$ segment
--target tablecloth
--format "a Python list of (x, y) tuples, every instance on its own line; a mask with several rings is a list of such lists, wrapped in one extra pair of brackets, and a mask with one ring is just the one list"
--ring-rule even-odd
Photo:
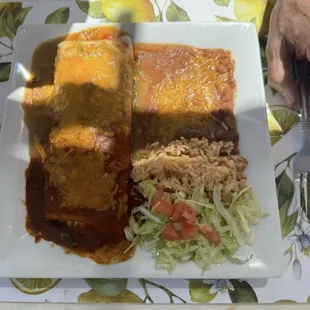
[[(123, 291), (116, 297), (106, 296), (106, 279), (64, 279), (54, 280), (0, 279), (0, 301), (47, 302), (121, 302), (170, 303), (301, 303), (310, 302), (310, 235), (310, 212), (306, 213), (307, 206), (297, 207), (292, 179), (291, 162), (299, 146), (300, 133), (298, 128), (299, 116), (298, 111), (285, 107), (280, 95), (266, 85), (266, 96), (269, 126), (276, 177), (276, 181), (283, 238), (287, 266), (284, 276), (278, 279), (248, 280), (237, 279), (209, 280), (182, 280), (122, 279), (118, 285), (123, 286)], [(107, 21), (118, 21), (126, 16), (130, 16), (130, 21), (135, 22), (151, 21), (155, 22), (210, 21), (247, 21), (255, 24), (258, 32), (261, 46), (262, 69), (265, 82), (268, 70), (264, 50), (268, 33), (268, 21), (275, 1), (259, 0), (117, 0), (96, 0), (91, 2), (76, 0), (68, 1), (29, 0), (21, 2), (0, 3), (0, 114), (1, 116), (8, 91), (8, 81), (12, 56), (15, 46), (15, 37), (18, 26), (22, 24), (69, 23), (80, 22), (95, 23)], [(34, 291), (26, 288), (33, 285), (39, 287)]]

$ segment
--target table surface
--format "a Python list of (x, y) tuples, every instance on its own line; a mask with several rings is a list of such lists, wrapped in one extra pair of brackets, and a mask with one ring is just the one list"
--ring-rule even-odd
[[(105, 310), (177, 310), (175, 309), (182, 310), (281, 310), (292, 309), (292, 305), (284, 304), (278, 305), (273, 304), (271, 305), (262, 304), (250, 305), (240, 305), (242, 304), (234, 305), (224, 305), (206, 304), (202, 305), (192, 304), (180, 305), (174, 304), (170, 305), (148, 304), (139, 305), (135, 304), (109, 304), (105, 306)], [(102, 304), (76, 304), (52, 303), (48, 304), (44, 303), (0, 303), (1, 309), (6, 310), (102, 310)], [(296, 308), (299, 310), (309, 309), (309, 305), (305, 304), (300, 304), (296, 305), (293, 305), (294, 309)]]
[[(269, 305), (264, 304), (248, 305), (241, 304), (235, 305), (222, 305), (208, 304), (200, 305), (194, 304), (178, 305), (174, 304), (172, 305), (146, 304), (140, 305), (134, 304), (109, 304), (105, 306), (105, 310), (176, 310), (174, 309), (183, 310), (281, 310), (292, 309), (292, 305), (273, 305), (275, 304)], [(102, 304), (76, 304), (52, 303), (48, 304), (44, 303), (0, 303), (1, 309), (6, 310), (102, 310)], [(295, 310), (296, 306), (298, 310), (308, 309), (310, 305), (304, 304), (293, 305)]]
[[(104, 296), (91, 288), (83, 279), (61, 279), (57, 285), (41, 294), (31, 295), (16, 289), (10, 279), (0, 279), (0, 302), (61, 302), (65, 303), (86, 302), (112, 302), (195, 303), (303, 303), (310, 302), (310, 278), (306, 276), (310, 271), (310, 250), (309, 219), (304, 212), (297, 209), (290, 165), (293, 154), (298, 150), (300, 135), (298, 124), (299, 120), (298, 112), (284, 107), (281, 96), (266, 85), (267, 106), (271, 107), (269, 122), (278, 193), (281, 223), (287, 263), (286, 271), (282, 278), (258, 280), (214, 280), (212, 284), (207, 284), (202, 281), (174, 280), (128, 279), (127, 290), (115, 298)], [(10, 66), (14, 49), (16, 30), (20, 24), (67, 23), (82, 22), (97, 23), (101, 21), (116, 21), (125, 12), (131, 11), (132, 21), (136, 22), (147, 21), (163, 22), (168, 21), (205, 21), (226, 20), (249, 21), (256, 24), (260, 37), (263, 71), (265, 82), (268, 69), (263, 51), (268, 31), (268, 18), (272, 9), (272, 4), (266, 0), (123, 0), (95, 0), (88, 4), (79, 0), (65, 1), (28, 0), (21, 2), (0, 3), (0, 116), (2, 115), (5, 99), (8, 94), (8, 82)]]

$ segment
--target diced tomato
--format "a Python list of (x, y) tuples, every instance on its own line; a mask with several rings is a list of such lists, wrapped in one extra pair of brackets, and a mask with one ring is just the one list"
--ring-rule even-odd
[(204, 226), (200, 228), (200, 230), (203, 234), (210, 242), (218, 245), (219, 244), (221, 240), (219, 234), (209, 225), (204, 225)]
[(167, 202), (165, 201), (159, 201), (153, 206), (152, 211), (156, 211), (156, 212), (168, 215), (170, 218), (173, 215), (175, 207)]
[(158, 188), (153, 196), (151, 203), (152, 203), (152, 206), (155, 206), (157, 203), (165, 200), (164, 197), (164, 190), (160, 188)]
[(196, 219), (197, 215), (195, 210), (191, 207), (187, 205), (185, 205), (185, 208), (182, 215), (185, 220), (189, 223), (193, 223), (192, 224), (196, 223)]
[(200, 229), (203, 234), (208, 235), (213, 233), (214, 231), (214, 229), (209, 225), (205, 225), (200, 228), (202, 229)]
[(175, 203), (174, 205), (175, 209), (173, 215), (171, 216), (171, 220), (174, 222), (180, 222), (182, 218), (183, 207), (183, 203)]
[(166, 226), (161, 235), (162, 238), (166, 240), (174, 241), (178, 240), (182, 240), (182, 238), (177, 232), (171, 224), (170, 224)]
[(171, 218), (172, 221), (181, 222), (185, 221), (190, 224), (192, 224), (196, 223), (196, 216), (197, 216), (196, 212), (193, 208), (186, 204), (182, 202), (178, 202), (174, 204), (175, 210)]
[(185, 222), (184, 222), (182, 226), (182, 235), (184, 239), (191, 239), (195, 238), (198, 232), (198, 225), (196, 224), (192, 224)]
[(211, 236), (211, 242), (215, 243), (216, 245), (220, 244), (221, 240), (219, 234), (215, 231), (214, 231)]

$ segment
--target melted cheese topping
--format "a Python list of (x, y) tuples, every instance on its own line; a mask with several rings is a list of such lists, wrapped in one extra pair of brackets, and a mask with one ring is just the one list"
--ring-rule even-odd
[(127, 179), (120, 179), (120, 175), (129, 170), (129, 164), (132, 88), (132, 68), (133, 54), (129, 47), (118, 40), (107, 40), (103, 41), (85, 41), (81, 42), (65, 41), (59, 44), (55, 67), (55, 83), (58, 95), (56, 98), (63, 109), (58, 126), (53, 129), (50, 135), (50, 147), (45, 165), (48, 175), (48, 180), (61, 196), (60, 208), (85, 208), (102, 210), (115, 209), (119, 218), (127, 209)]

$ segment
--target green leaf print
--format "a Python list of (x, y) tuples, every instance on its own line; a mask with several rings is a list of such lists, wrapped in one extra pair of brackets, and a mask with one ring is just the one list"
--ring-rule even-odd
[(87, 292), (83, 293), (78, 296), (78, 302), (81, 303), (143, 303), (142, 299), (135, 294), (129, 290), (126, 289), (117, 296), (105, 296), (98, 293), (94, 290), (91, 290)]
[(210, 302), (216, 297), (217, 293), (211, 294), (209, 292), (212, 285), (207, 284), (205, 283), (201, 280), (189, 280), (189, 292), (191, 299), (191, 301), (201, 303), (208, 303)]
[(166, 15), (167, 21), (190, 21), (190, 19), (185, 10), (178, 6), (172, 1), (171, 2), (166, 11)]
[(225, 17), (215, 15), (216, 21), (232, 21), (236, 22), (236, 20)]
[(6, 17), (7, 7), (11, 4), (4, 3), (0, 3), (0, 38), (6, 36), (5, 28), (6, 22)]
[(7, 17), (5, 25), (4, 24), (6, 36), (7, 37), (12, 41), (15, 37), (16, 33), (14, 33), (14, 29), (15, 27), (13, 18), (12, 11), (10, 11), (7, 13)]
[(8, 17), (7, 21), (8, 25), (13, 33), (16, 35), (18, 27), (23, 23), (30, 10), (32, 9), (32, 7), (29, 7), (25, 8), (17, 8), (13, 10), (8, 13)]
[(21, 3), (4, 3), (1, 5), (0, 3), (0, 38), (5, 37), (9, 38), (11, 41), (15, 38), (17, 31), (18, 27), (23, 23), (25, 19), (32, 7), (29, 7), (23, 8)]
[(276, 304), (296, 304), (297, 302), (293, 300), (285, 299), (281, 300), (279, 300), (274, 303)]
[(276, 179), (276, 183), (278, 200), (280, 213), (280, 217), (282, 233), (283, 238), (287, 236), (291, 232), (296, 221), (298, 216), (298, 212), (296, 211), (288, 216), (288, 211), (291, 205), (293, 199), (294, 191), (294, 185), (292, 181), (287, 174), (288, 167), (292, 158), (293, 158), (291, 155), (286, 162), (287, 164), (286, 168), (280, 173)]
[(262, 64), (263, 71), (268, 69), (268, 65), (266, 57), (264, 48), (260, 47), (261, 60)]
[(18, 24), (19, 25), (23, 24), (23, 23), (29, 12), (32, 8), (33, 7), (25, 7), (27, 8), (22, 8), (18, 10), (17, 11), (15, 15), (15, 19)]
[(279, 166), (285, 162), (286, 162), (287, 166), (286, 167), (290, 166), (290, 164), (292, 160), (296, 155), (297, 154), (296, 152), (292, 154), (280, 162), (275, 165), (275, 169), (277, 169)]
[(94, 18), (100, 18), (100, 19), (104, 18), (106, 19), (105, 15), (103, 13), (101, 3), (100, 1), (90, 1), (80, 0), (76, 0), (76, 2), (81, 11), (82, 11), (90, 16)]
[(108, 297), (113, 297), (117, 296), (126, 289), (128, 279), (84, 279), (91, 287), (95, 292), (101, 295)]
[(278, 92), (273, 88), (268, 85), (268, 86), (270, 89), (272, 93), (273, 98)]
[(63, 24), (67, 23), (68, 20), (70, 15), (70, 11), (69, 7), (62, 7), (64, 8), (60, 8), (50, 14), (46, 17), (45, 22), (47, 24)]
[(174, 299), (178, 299), (180, 301), (184, 303), (186, 303), (186, 301), (180, 297), (175, 294), (171, 291), (165, 287), (161, 285), (146, 279), (138, 279), (139, 282), (144, 291), (145, 295), (143, 302), (149, 301), (150, 303), (154, 303), (154, 302), (148, 291), (148, 287), (149, 285), (157, 288), (161, 290), (166, 293), (169, 298), (170, 302), (170, 303), (174, 303)]
[(153, 22), (162, 22), (163, 20), (162, 12), (160, 12), (153, 20)]
[(10, 3), (12, 4), (7, 3), (3, 3), (1, 4), (0, 5), (0, 38), (3, 37), (7, 37), (7, 30), (8, 26), (7, 23), (8, 13), (15, 9), (21, 8), (23, 4), (19, 3)]
[(163, 16), (162, 11), (157, 1), (155, 0), (154, 2), (159, 12), (157, 16), (154, 17), (152, 21), (155, 22), (162, 22), (163, 20)]
[(287, 169), (284, 169), (282, 173), (276, 178), (276, 183), (278, 199), (279, 207), (280, 208), (287, 200), (292, 199), (294, 192), (294, 186), (293, 182), (289, 177), (287, 174)]
[(11, 63), (9, 62), (3, 62), (5, 63), (0, 63), (0, 82), (4, 82), (9, 80), (11, 65)]
[(220, 5), (218, 6), (223, 6), (228, 7), (230, 3), (231, 0), (213, 0), (215, 4)]
[(251, 286), (245, 281), (231, 280), (231, 284), (232, 283), (234, 287), (234, 291), (230, 290), (228, 291), (231, 299), (232, 303), (258, 303), (258, 300), (255, 292)]
[(280, 208), (280, 220), (281, 224), (282, 236), (284, 239), (287, 235), (291, 234), (290, 233), (293, 229), (295, 223), (296, 223), (298, 215), (298, 212), (296, 211), (290, 215), (288, 215), (288, 211), (290, 207), (292, 200), (292, 198), (289, 198)]
[[(308, 198), (308, 202), (306, 206), (305, 201), (305, 199), (303, 189), (301, 192), (301, 198), (300, 202), (302, 210), (305, 212), (305, 216), (306, 216), (309, 222), (310, 222), (310, 202)], [(310, 196), (309, 197), (310, 192), (310, 185), (308, 181), (307, 185), (308, 185), (307, 189), (308, 195), (309, 198)]]
[(280, 219), (281, 223), (282, 235), (283, 238), (287, 236), (293, 229), (294, 225), (297, 222), (298, 212), (296, 211), (288, 216), (288, 211), (291, 205), (293, 199), (294, 191), (294, 186), (293, 182), (289, 177), (287, 173), (290, 166), (291, 160), (295, 157), (296, 153), (293, 153), (285, 159), (277, 164), (274, 169), (276, 169), (285, 162), (286, 165), (283, 171), (277, 176), (275, 180), (276, 184), (277, 192), (279, 207)]
[(267, 61), (266, 57), (261, 57), (261, 61), (263, 70), (268, 68)]

